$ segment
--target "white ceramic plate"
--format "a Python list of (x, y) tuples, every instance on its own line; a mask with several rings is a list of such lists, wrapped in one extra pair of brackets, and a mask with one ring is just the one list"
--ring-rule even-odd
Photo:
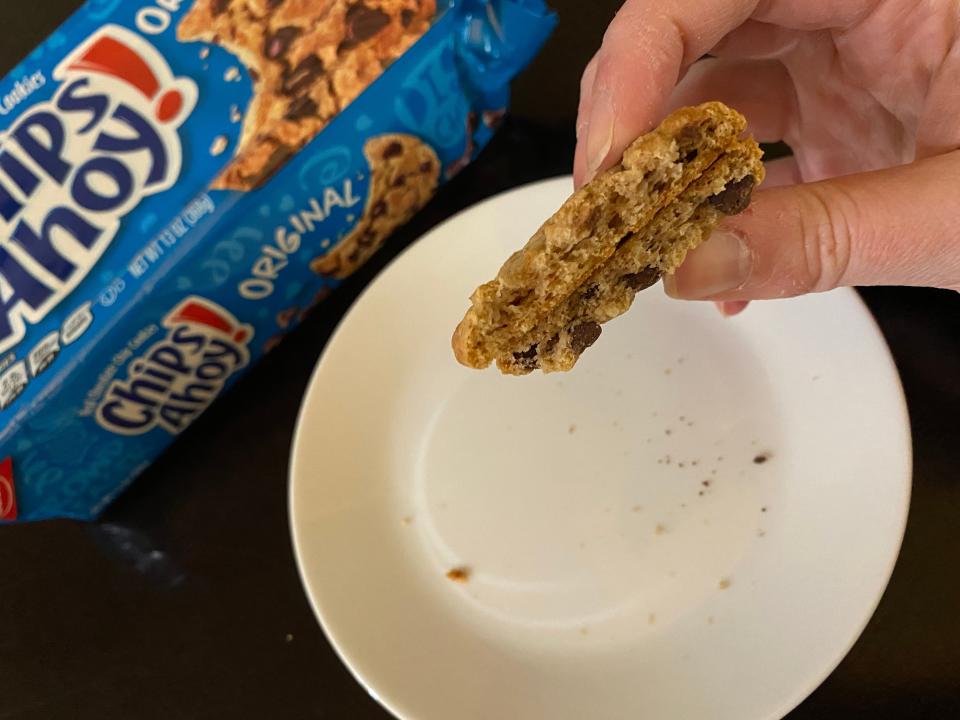
[[(671, 301), (657, 288), (640, 294), (631, 313), (605, 327), (602, 338), (569, 374), (513, 378), (461, 368), (454, 360), (448, 342), (471, 293), (566, 198), (571, 182), (565, 178), (521, 188), (468, 210), (421, 239), (372, 285), (344, 320), (317, 368), (303, 406), (292, 457), (291, 515), (296, 552), (310, 600), (331, 641), (362, 684), (396, 716), (418, 720), (521, 719), (763, 720), (783, 717), (819, 684), (848, 651), (876, 607), (898, 555), (909, 502), (910, 442), (904, 399), (890, 355), (869, 314), (851, 290), (753, 306), (741, 317), (724, 321), (709, 304)], [(450, 581), (446, 572), (461, 565), (471, 572), (466, 583)]]

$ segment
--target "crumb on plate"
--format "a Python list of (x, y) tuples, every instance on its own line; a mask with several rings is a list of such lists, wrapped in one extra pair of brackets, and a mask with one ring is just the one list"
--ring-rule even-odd
[(446, 576), (449, 580), (460, 583), (465, 583), (469, 581), (471, 574), (470, 568), (463, 566), (459, 566), (447, 571)]

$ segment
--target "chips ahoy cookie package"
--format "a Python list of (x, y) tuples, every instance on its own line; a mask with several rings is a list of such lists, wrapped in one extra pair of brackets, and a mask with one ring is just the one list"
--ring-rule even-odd
[(507, 108), (509, 82), (536, 54), (556, 22), (541, 0), (90, 0), (0, 83), (0, 522), (58, 517), (93, 518), (250, 366), (372, 255), (487, 143)]

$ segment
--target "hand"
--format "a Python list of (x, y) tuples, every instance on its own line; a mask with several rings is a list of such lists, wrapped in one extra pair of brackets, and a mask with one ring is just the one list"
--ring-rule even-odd
[[(745, 213), (724, 220), (708, 242), (690, 254), (676, 274), (664, 280), (668, 294), (680, 298), (717, 300), (729, 315), (741, 310), (750, 299), (785, 297), (848, 285), (918, 285), (960, 290), (960, 78), (960, 11), (952, 0), (627, 0), (606, 32), (601, 48), (586, 68), (581, 85), (575, 177), (578, 186), (616, 162), (630, 141), (650, 129), (671, 109), (715, 98), (745, 113), (752, 133), (762, 142), (784, 140), (795, 155), (768, 163), (768, 178)], [(694, 62), (708, 52), (715, 58)]]

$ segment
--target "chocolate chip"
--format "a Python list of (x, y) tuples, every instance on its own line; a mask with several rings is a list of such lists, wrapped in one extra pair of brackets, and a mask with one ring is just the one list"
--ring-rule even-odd
[(216, 17), (226, 12), (232, 0), (215, 0), (212, 4), (212, 13), (214, 17)]
[(267, 6), (269, 10), (274, 10), (280, 7), (286, 0), (267, 0)]
[(548, 355), (554, 350), (557, 345), (559, 341), (559, 334), (555, 334), (544, 343), (543, 354)]
[(420, 172), (424, 173), (429, 172), (433, 169), (433, 162), (428, 160), (422, 163), (419, 167)]
[(599, 285), (595, 284), (588, 287), (582, 294), (582, 300), (589, 300), (597, 296), (599, 289)]
[(524, 352), (514, 352), (513, 357), (515, 361), (521, 368), (531, 370), (538, 368), (538, 344), (534, 344)]
[(387, 206), (384, 200), (379, 200), (371, 209), (370, 214), (371, 218), (376, 218), (385, 214), (387, 210)]
[(615, 231), (620, 230), (623, 226), (623, 222), (622, 218), (618, 213), (614, 213), (614, 214), (609, 220), (607, 224), (608, 229)]
[(681, 129), (678, 136), (680, 140), (689, 142), (691, 144), (695, 144), (701, 141), (703, 136), (703, 128), (699, 125), (688, 125)]
[(601, 211), (599, 207), (594, 207), (590, 209), (590, 213), (587, 217), (586, 227), (590, 228), (595, 227), (600, 218)]
[(393, 181), (392, 186), (395, 187), (401, 187), (406, 185), (406, 181), (407, 179), (405, 175), (401, 174)]
[(282, 90), (286, 95), (293, 96), (299, 95), (311, 87), (324, 72), (324, 66), (320, 58), (315, 55), (310, 55), (305, 58), (294, 68), (286, 72), (282, 84)]
[(580, 324), (570, 329), (570, 334), (571, 338), (570, 343), (571, 350), (578, 355), (582, 354), (585, 350), (595, 343), (602, 331), (601, 326), (595, 322), (589, 321)]
[(254, 84), (258, 83), (260, 79), (260, 75), (254, 68), (248, 68), (248, 72)]
[(681, 158), (681, 162), (690, 162), (698, 157), (698, 149), (694, 148), (694, 149), (687, 151)]
[(293, 42), (301, 35), (302, 31), (300, 28), (293, 26), (280, 27), (276, 32), (267, 35), (264, 44), (264, 54), (266, 58), (274, 61), (282, 59), (285, 56)]
[(409, 26), (415, 16), (415, 12), (409, 9), (401, 10), (401, 22), (405, 28)]
[(390, 16), (378, 9), (371, 8), (361, 2), (350, 7), (346, 14), (347, 33), (345, 38), (338, 47), (338, 52), (350, 49), (356, 45), (372, 38), (390, 23)]
[(368, 228), (360, 237), (358, 240), (358, 246), (362, 248), (368, 248), (375, 245), (377, 242), (377, 237), (375, 232)]
[(621, 280), (627, 287), (635, 291), (639, 291), (650, 287), (658, 281), (661, 275), (658, 269), (653, 267), (646, 267), (638, 273), (632, 273), (622, 276)]
[(730, 183), (720, 192), (708, 198), (708, 202), (726, 215), (738, 214), (747, 208), (750, 202), (755, 180), (752, 175), (747, 175), (741, 179)]
[(293, 100), (290, 104), (285, 115), (285, 119), (293, 121), (317, 115), (319, 109), (317, 103), (308, 96), (302, 96)]
[(384, 160), (399, 156), (403, 154), (403, 147), (401, 143), (394, 141), (389, 144), (383, 151), (382, 156)]
[(656, 192), (660, 192), (667, 186), (667, 182), (664, 180), (660, 180), (654, 184), (653, 189)]

